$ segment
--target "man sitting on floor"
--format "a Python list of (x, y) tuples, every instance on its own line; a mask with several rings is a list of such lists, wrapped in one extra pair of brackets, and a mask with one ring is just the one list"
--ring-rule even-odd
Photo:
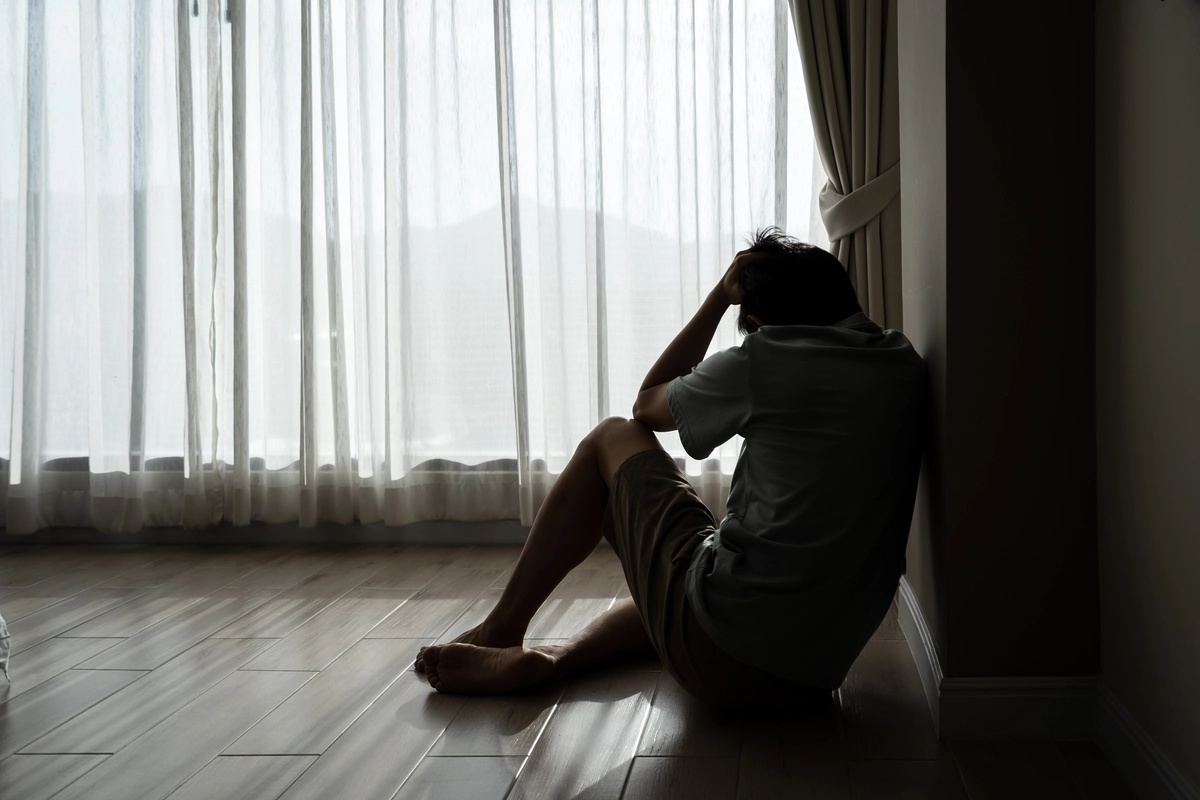
[[(926, 387), (924, 364), (902, 332), (882, 329), (862, 312), (844, 268), (831, 254), (768, 229), (758, 234), (651, 368), (635, 402), (632, 420), (609, 417), (584, 438), (542, 504), (503, 595), (484, 622), (448, 643), (421, 649), (416, 665), (440, 693), (495, 693), (518, 689), (653, 649), (683, 688), (712, 705), (741, 709), (806, 704), (835, 691), (887, 611), (901, 575), (919, 468)], [(528, 623), (557, 584), (593, 550), (603, 535), (619, 557), (631, 592), (562, 646), (522, 647)], [(678, 430), (687, 454), (699, 460), (737, 433), (745, 439), (731, 481), (727, 515), (719, 525), (652, 432)], [(728, 306), (738, 304), (742, 345), (703, 358)]]

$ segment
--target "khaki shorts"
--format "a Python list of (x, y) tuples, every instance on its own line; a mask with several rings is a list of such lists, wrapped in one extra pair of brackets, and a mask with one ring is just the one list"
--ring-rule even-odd
[(620, 558), (628, 586), (651, 641), (666, 670), (690, 693), (715, 707), (750, 710), (811, 705), (830, 698), (830, 692), (798, 684), (743, 663), (719, 648), (705, 633), (690, 609), (685, 589), (687, 573), (696, 547), (716, 529), (716, 522), (669, 454), (657, 449), (637, 453), (622, 464), (615, 474), (602, 531)]

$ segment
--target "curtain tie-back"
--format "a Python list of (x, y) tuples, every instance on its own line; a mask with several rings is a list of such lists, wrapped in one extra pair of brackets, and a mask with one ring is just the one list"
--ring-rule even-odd
[(900, 190), (900, 163), (898, 160), (894, 165), (862, 186), (843, 195), (834, 189), (832, 182), (827, 182), (819, 197), (820, 212), (831, 242), (836, 241), (863, 227), (885, 209)]

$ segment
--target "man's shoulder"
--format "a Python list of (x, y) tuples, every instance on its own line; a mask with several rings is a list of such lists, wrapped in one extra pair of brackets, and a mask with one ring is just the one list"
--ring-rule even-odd
[(882, 329), (867, 320), (871, 328), (836, 326), (766, 326), (758, 332), (745, 337), (742, 347), (756, 356), (763, 355), (785, 358), (799, 358), (818, 352), (828, 355), (827, 350), (832, 348), (849, 358), (856, 358), (856, 351), (894, 351), (898, 357), (908, 359), (919, 358), (911, 343), (901, 331), (893, 329)]

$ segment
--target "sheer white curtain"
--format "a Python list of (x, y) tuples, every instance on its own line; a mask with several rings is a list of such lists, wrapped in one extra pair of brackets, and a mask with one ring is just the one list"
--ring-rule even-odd
[[(87, 525), (122, 533), (148, 525), (326, 521), (400, 524), (433, 519), (528, 521), (580, 438), (603, 416), (628, 413), (640, 378), (756, 226), (772, 224), (821, 243), (813, 190), (822, 181), (784, 1), (609, 3), (598, 0), (464, 0), (425, 2), (310, 0), (32, 0), (0, 6), (0, 524), (12, 535), (55, 525)], [(732, 441), (703, 464), (684, 462), (706, 501), (720, 514), (738, 444)], [(737, 342), (731, 318), (717, 334), (714, 350)], [(664, 444), (683, 460), (676, 436)]]

